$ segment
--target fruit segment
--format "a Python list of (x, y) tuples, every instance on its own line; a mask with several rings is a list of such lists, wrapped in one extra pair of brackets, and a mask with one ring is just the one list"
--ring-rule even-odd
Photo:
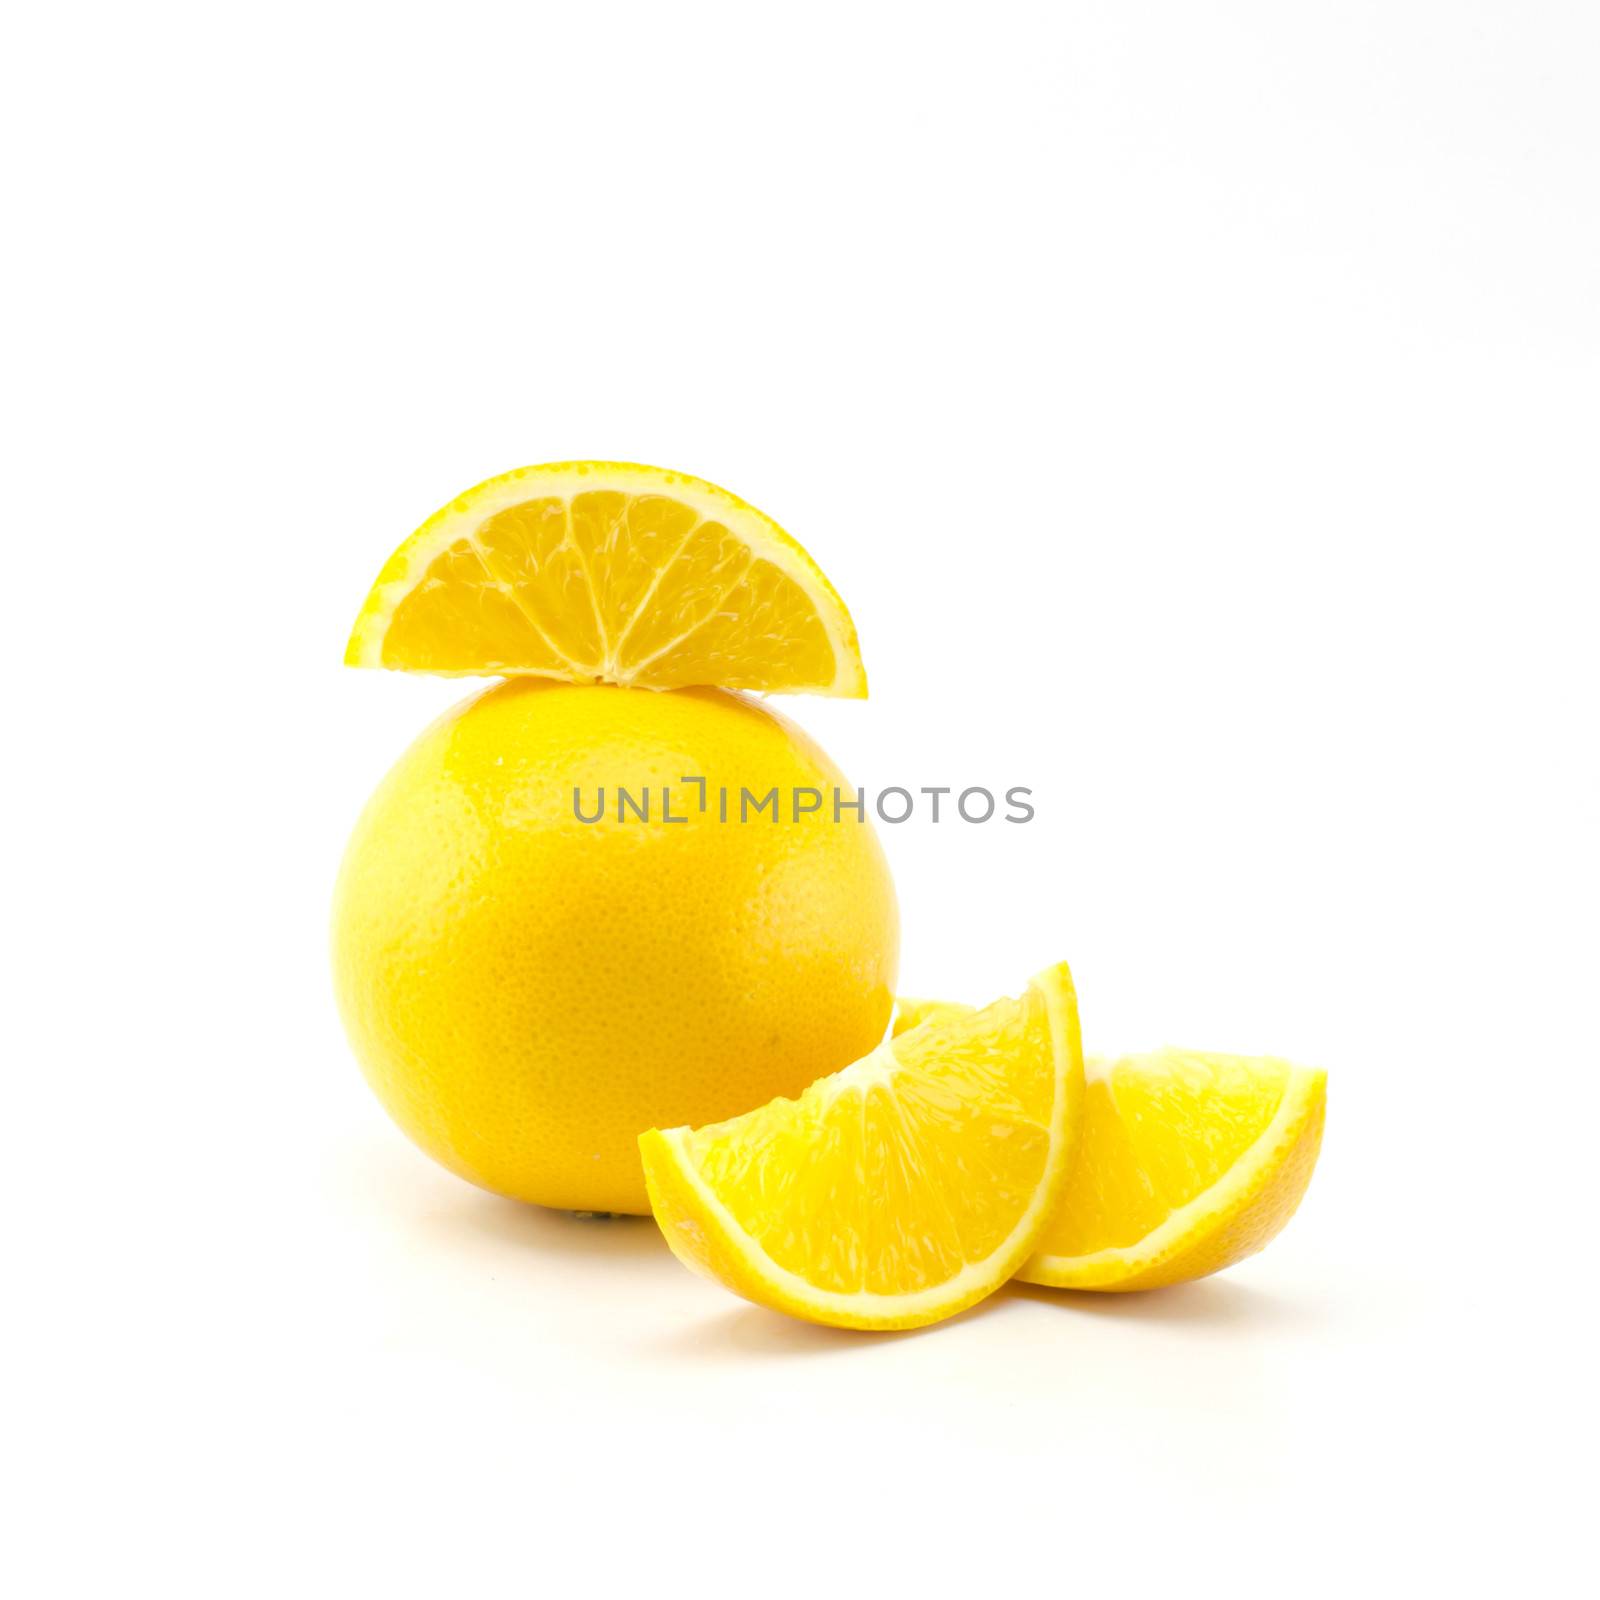
[(686, 475), (628, 463), (570, 462), (522, 469), (482, 483), (441, 510), (394, 552), (367, 597), (347, 645), (346, 663), (447, 675), (527, 675), (661, 689), (697, 685), (863, 697), (866, 683), (853, 624), (841, 599), (803, 548), (768, 517), (726, 491)]
[(780, 1099), (737, 1119), (696, 1129), (651, 1130), (640, 1141), (652, 1207), (669, 1245), (685, 1262), (751, 1300), (818, 1322), (853, 1328), (908, 1328), (940, 1320), (982, 1299), (1009, 1278), (1031, 1249), (1064, 1184), (1082, 1107), (1083, 1071), (1075, 995), (1064, 963), (1038, 976), (1023, 995), (903, 1032), (848, 1068), (816, 1082), (796, 1100)]

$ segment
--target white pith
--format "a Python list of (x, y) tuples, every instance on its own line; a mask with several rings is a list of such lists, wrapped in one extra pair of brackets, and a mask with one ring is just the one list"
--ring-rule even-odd
[(894, 1055), (889, 1040), (885, 1040), (862, 1058), (823, 1081), (832, 1100), (848, 1092), (858, 1092), (864, 1095), (874, 1086), (882, 1086), (892, 1091), (894, 1079), (903, 1070)]

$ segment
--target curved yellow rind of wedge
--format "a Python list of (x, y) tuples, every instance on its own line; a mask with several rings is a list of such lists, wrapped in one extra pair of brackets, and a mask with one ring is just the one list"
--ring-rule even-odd
[[(734, 494), (695, 476), (636, 463), (571, 460), (522, 468), (487, 480), (452, 500), (395, 549), (376, 579), (355, 621), (344, 656), (345, 664), (454, 676), (543, 676), (571, 682), (610, 682), (645, 688), (709, 685), (766, 692), (805, 692), (863, 699), (868, 687), (854, 624), (840, 596), (807, 551), (772, 519)], [(683, 608), (685, 632), (675, 637), (638, 640), (673, 597)], [(626, 507), (645, 502), (658, 511), (649, 537), (630, 538)], [(538, 507), (557, 510), (566, 505), (565, 526), (535, 518), (519, 529), (518, 518)], [(590, 519), (572, 514), (578, 496), (603, 509)], [(701, 555), (707, 563), (697, 586), (682, 576)]]
[(1055, 1288), (1115, 1292), (1158, 1288), (1211, 1275), (1264, 1248), (1285, 1227), (1307, 1190), (1320, 1150), (1325, 1115), (1326, 1073), (1318, 1069), (1291, 1068), (1278, 1109), (1258, 1138), (1213, 1185), (1170, 1214), (1157, 1228), (1134, 1244), (1078, 1256), (1051, 1253), (1048, 1225), (1038, 1250), (1017, 1273), (1019, 1280)]
[(688, 1266), (751, 1301), (814, 1322), (860, 1330), (910, 1329), (943, 1320), (982, 1300), (1008, 1280), (1031, 1251), (1062, 1190), (1082, 1115), (1084, 1078), (1076, 999), (1069, 971), (1063, 963), (1037, 976), (1032, 985), (1046, 1000), (1055, 1078), (1044, 1173), (1022, 1214), (1001, 1244), (982, 1260), (967, 1263), (947, 1281), (902, 1294), (847, 1293), (824, 1289), (780, 1265), (744, 1230), (688, 1159), (685, 1143), (691, 1129), (650, 1130), (639, 1141), (652, 1209), (671, 1250)]

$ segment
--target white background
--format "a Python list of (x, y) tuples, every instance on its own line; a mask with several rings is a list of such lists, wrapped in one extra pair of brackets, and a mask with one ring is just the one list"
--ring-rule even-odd
[[(1592, 1512), (1597, 735), (1595, 618), (1600, 355), (1600, 24), (1583, 4), (227, 6), (21, 6), (5, 30), (5, 427), (7, 1408), (16, 1595), (618, 1594), (663, 1581), (721, 1593), (932, 1591), (1309, 1594), (1488, 1584), (1577, 1593)], [(1015, 1292), (929, 1333), (871, 1339), (784, 1322), (684, 1273), (647, 1223), (587, 1224), (493, 1200), (437, 1171), (384, 1120), (345, 1049), (326, 976), (326, 907), (343, 838), (376, 778), (459, 685), (340, 669), (346, 628), (390, 547), (454, 492), (512, 465), (592, 454), (698, 471), (757, 501), (805, 541), (853, 607), (873, 684), (869, 703), (786, 702), (860, 783), (1032, 785), (1035, 824), (885, 829), (904, 914), (903, 987), (981, 1001), (1064, 954), (1075, 965), (1088, 1044), (1273, 1050), (1331, 1070), (1323, 1164), (1299, 1218), (1264, 1257), (1196, 1287), (1116, 1300)]]

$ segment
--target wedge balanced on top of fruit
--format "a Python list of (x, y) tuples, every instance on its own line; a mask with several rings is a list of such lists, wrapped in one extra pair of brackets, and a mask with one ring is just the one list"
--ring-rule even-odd
[(1321, 1137), (1325, 1075), (1278, 1061), (1181, 1051), (1084, 1063), (1072, 977), (1061, 962), (987, 1008), (895, 1000), (899, 924), (891, 877), (865, 808), (822, 749), (749, 691), (865, 697), (866, 679), (849, 611), (807, 552), (764, 514), (706, 481), (641, 465), (576, 461), (512, 471), (460, 496), (404, 541), (382, 570), (357, 619), (345, 658), (352, 665), (506, 680), (469, 697), (428, 728), (383, 781), (356, 826), (335, 891), (334, 962), (339, 1003), (358, 1060), (392, 1118), (431, 1156), (470, 1182), (523, 1201), (586, 1212), (652, 1212), (676, 1255), (749, 1299), (816, 1321), (871, 1330), (934, 1323), (986, 1297), (1012, 1277), (1075, 1289), (1136, 1290), (1203, 1276), (1259, 1249), (1283, 1227), (1308, 1185)]

